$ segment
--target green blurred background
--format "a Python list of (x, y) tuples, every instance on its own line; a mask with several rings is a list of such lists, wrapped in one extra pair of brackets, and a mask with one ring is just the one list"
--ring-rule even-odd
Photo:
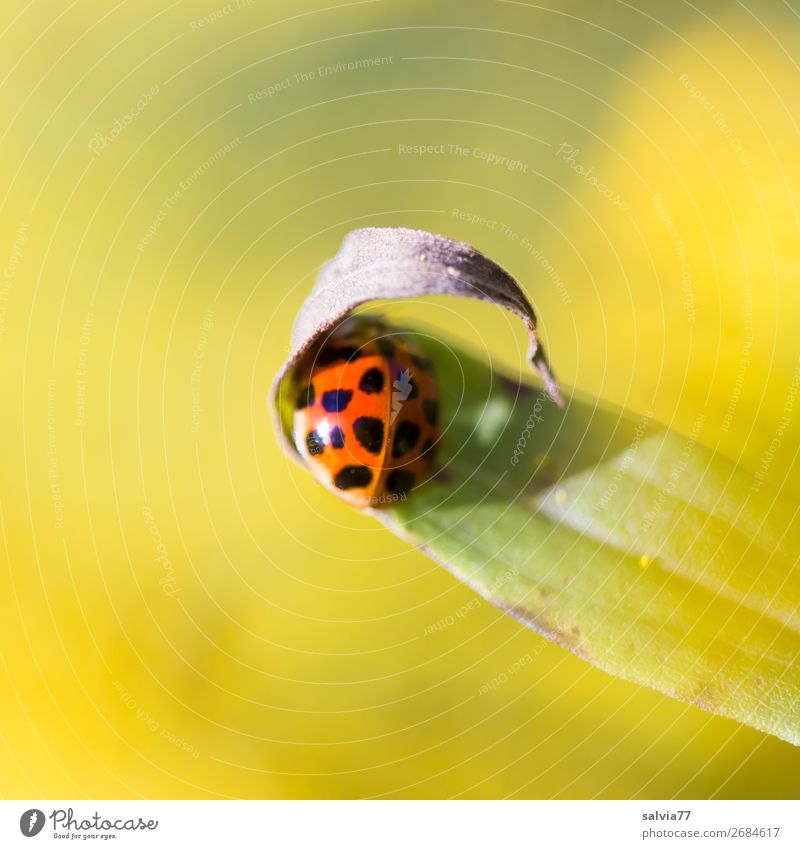
[[(277, 448), (264, 398), (287, 349), (291, 323), (320, 265), (357, 225), (404, 225), (434, 230), (475, 243), (519, 277), (536, 307), (553, 364), (564, 383), (688, 431), (703, 413), (701, 439), (796, 494), (800, 416), (786, 394), (798, 367), (798, 241), (800, 3), (414, 2), (109, 2), (6, 2), (0, 11), (1, 215), (0, 352), (3, 364), (0, 611), (0, 794), (7, 797), (798, 797), (800, 751), (785, 743), (602, 674), (484, 603), (420, 553), (321, 490)], [(518, 371), (524, 338), (510, 338), (501, 310), (465, 302), (447, 331)], [(410, 307), (435, 326), (443, 312)]]

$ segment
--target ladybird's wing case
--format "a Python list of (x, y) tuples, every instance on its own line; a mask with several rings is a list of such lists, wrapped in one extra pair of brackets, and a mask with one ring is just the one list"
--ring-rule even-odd
[[(389, 372), (392, 377), (392, 391), (389, 438), (380, 489), (386, 499), (405, 497), (414, 488), (429, 478), (434, 470), (434, 448), (440, 434), (438, 426), (438, 393), (432, 364), (419, 344), (407, 335), (397, 334), (397, 342), (389, 359)], [(431, 411), (435, 411), (435, 417), (431, 418)]]
[(337, 332), (314, 356), (306, 373), (306, 384), (300, 387), (298, 398), (304, 401), (309, 398), (312, 402), (295, 412), (294, 429), (295, 442), (313, 474), (318, 481), (355, 506), (370, 506), (379, 487), (388, 440), (390, 392), (390, 376), (388, 363), (375, 340), (364, 336), (359, 324), (357, 331)]

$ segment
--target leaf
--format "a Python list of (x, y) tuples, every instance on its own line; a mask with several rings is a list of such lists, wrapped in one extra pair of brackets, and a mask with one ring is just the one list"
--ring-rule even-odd
[(544, 392), (504, 379), (464, 351), (454, 360), (451, 347), (431, 343), (429, 353), (437, 367), (443, 408), (451, 416), (441, 444), (442, 476), (419, 489), (404, 505), (378, 515), (388, 526), (442, 564), (494, 604), (601, 669), (800, 745), (800, 522), (797, 505), (758, 485), (754, 477), (700, 444), (703, 416), (688, 437), (680, 436), (644, 416), (636, 418), (574, 397), (560, 410)]

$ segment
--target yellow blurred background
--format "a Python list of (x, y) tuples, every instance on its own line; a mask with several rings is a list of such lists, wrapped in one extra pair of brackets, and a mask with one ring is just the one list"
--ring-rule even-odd
[[(797, 495), (800, 414), (787, 393), (798, 368), (800, 121), (800, 3), (446, 2), (408, 0), (115, 2), (6, 2), (0, 10), (0, 235), (0, 352), (3, 364), (0, 610), (0, 795), (7, 797), (798, 797), (800, 751), (785, 743), (603, 674), (506, 617), (372, 520), (340, 504), (279, 452), (264, 399), (287, 350), (291, 323), (319, 268), (350, 228), (367, 225), (415, 226), (471, 241), (518, 276), (535, 305), (551, 360), (564, 383), (687, 430), (705, 413), (700, 439)], [(462, 303), (452, 333), (517, 370), (523, 339), (509, 340), (506, 317), (486, 305)], [(435, 326), (436, 309), (416, 311)]]

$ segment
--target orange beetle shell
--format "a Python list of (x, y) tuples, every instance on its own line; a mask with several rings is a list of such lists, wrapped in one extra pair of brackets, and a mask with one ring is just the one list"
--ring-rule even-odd
[(295, 382), (294, 442), (315, 478), (346, 501), (359, 508), (385, 506), (404, 499), (432, 473), (434, 466), (434, 453), (439, 434), (439, 397), (432, 363), (418, 344), (374, 321), (349, 321), (327, 341)]

